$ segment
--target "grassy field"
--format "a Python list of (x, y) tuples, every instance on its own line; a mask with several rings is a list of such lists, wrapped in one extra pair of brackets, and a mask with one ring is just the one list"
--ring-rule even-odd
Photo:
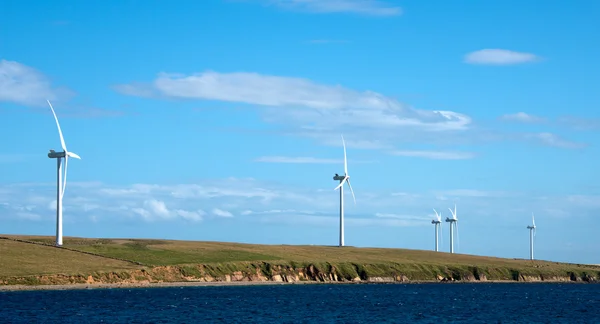
[(128, 262), (119, 261), (90, 255), (43, 246), (24, 243), (7, 240), (0, 240), (0, 277), (15, 276), (41, 275), (61, 273), (84, 273), (96, 271), (100, 271), (127, 270), (136, 268), (136, 266)]
[[(333, 265), (340, 274), (347, 278), (360, 277), (386, 276), (392, 273), (401, 273), (416, 279), (435, 278), (436, 274), (449, 272), (484, 274), (490, 279), (515, 279), (519, 274), (524, 275), (565, 276), (570, 272), (600, 275), (600, 267), (587, 265), (579, 265), (540, 261), (519, 260), (425, 251), (400, 249), (311, 246), (263, 245), (211, 242), (129, 239), (92, 239), (65, 237), (63, 246), (72, 250), (87, 252), (103, 256), (138, 262), (142, 265), (61, 249), (40, 245), (16, 242), (9, 240), (0, 240), (0, 277), (58, 273), (62, 274), (116, 271), (146, 267), (168, 266), (213, 265), (223, 273), (230, 272), (246, 267), (250, 264), (268, 264), (265, 273), (270, 272), (271, 266), (280, 266), (305, 267), (312, 264), (321, 269), (330, 269)], [(53, 244), (53, 237), (30, 236), (5, 236), (7, 237), (49, 244)]]

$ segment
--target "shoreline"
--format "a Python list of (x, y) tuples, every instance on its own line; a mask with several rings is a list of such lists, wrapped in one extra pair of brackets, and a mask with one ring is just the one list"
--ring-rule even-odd
[(0, 285), (0, 292), (31, 291), (50, 290), (54, 291), (67, 290), (100, 289), (128, 289), (151, 288), (163, 288), (172, 287), (176, 288), (193, 287), (212, 287), (235, 286), (247, 286), (288, 285), (319, 285), (380, 285), (384, 284), (398, 285), (405, 284), (409, 285), (414, 284), (483, 284), (487, 283), (494, 284), (576, 284), (586, 284), (589, 282), (567, 281), (526, 281), (504, 280), (466, 281), (454, 281), (421, 280), (417, 281), (397, 281), (391, 282), (369, 281), (356, 282), (348, 281), (301, 281), (291, 282), (269, 281), (220, 281), (206, 282), (194, 281), (172, 282), (136, 283), (106, 283), (84, 284), (37, 285)]

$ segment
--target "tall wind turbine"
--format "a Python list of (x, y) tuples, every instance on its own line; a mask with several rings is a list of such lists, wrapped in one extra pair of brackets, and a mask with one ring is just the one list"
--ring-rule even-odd
[(344, 246), (344, 198), (343, 200), (344, 194), (343, 185), (345, 181), (348, 185), (352, 194), (355, 205), (356, 201), (352, 187), (350, 183), (350, 177), (348, 174), (347, 162), (345, 141), (342, 134), (342, 141), (344, 149), (344, 174), (345, 175), (341, 176), (336, 173), (332, 180), (341, 182), (334, 190), (340, 189), (340, 213), (339, 236), (339, 246), (342, 247)]
[(433, 209), (435, 213), (436, 219), (432, 220), (431, 223), (435, 225), (435, 251), (438, 252), (439, 250), (439, 246), (438, 242), (439, 234), (441, 234), (440, 227), (441, 229), (441, 213), (439, 213), (434, 209)]
[(452, 218), (446, 218), (446, 222), (450, 222), (450, 253), (454, 253), (453, 234), (454, 227), (456, 229), (457, 239), (458, 242), (458, 230), (457, 221), (458, 221), (457, 217), (456, 208), (456, 203), (453, 211), (450, 207), (449, 209), (452, 215)]
[[(57, 204), (56, 211), (57, 215), (56, 236), (56, 246), (63, 246), (62, 220), (62, 201), (66, 187), (68, 160), (70, 156), (77, 159), (81, 159), (78, 155), (67, 150), (61, 129), (55, 112), (49, 100), (47, 100), (55, 119), (57, 126), (61, 142), (62, 152), (55, 152), (54, 150), (50, 150), (48, 157), (57, 159)], [(62, 158), (65, 158), (64, 176), (64, 180), (63, 182), (62, 165)]]
[(534, 219), (534, 215), (532, 212), (532, 226), (527, 226), (530, 232), (530, 260), (534, 260), (534, 240), (536, 229), (535, 221)]

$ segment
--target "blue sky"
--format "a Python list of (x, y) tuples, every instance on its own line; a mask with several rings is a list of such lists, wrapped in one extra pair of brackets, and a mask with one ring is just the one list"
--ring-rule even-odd
[[(66, 236), (165, 238), (279, 244), (337, 244), (338, 195), (332, 175), (343, 172), (341, 134), (346, 138), (350, 173), (358, 204), (346, 199), (346, 245), (433, 249), (433, 207), (449, 217), (448, 207), (458, 204), (460, 253), (528, 258), (528, 229), (532, 211), (537, 216), (536, 259), (598, 264), (597, 218), (600, 213), (600, 175), (594, 162), (600, 157), (599, 66), (595, 58), (600, 57), (596, 16), (600, 5), (597, 1), (547, 2), (542, 8), (536, 2), (510, 1), (487, 2), (327, 0), (133, 1), (20, 1), (6, 4), (0, 14), (0, 138), (4, 138), (0, 161), (0, 233), (54, 235), (56, 163), (46, 157), (48, 150), (61, 148), (56, 126), (45, 100), (53, 101), (69, 149), (83, 158), (69, 162), (68, 184), (64, 198), (64, 232)], [(444, 223), (442, 249), (448, 251), (448, 228)]]

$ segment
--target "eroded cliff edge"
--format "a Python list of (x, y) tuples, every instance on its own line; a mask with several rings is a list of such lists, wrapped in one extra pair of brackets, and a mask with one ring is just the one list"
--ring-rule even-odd
[(238, 262), (211, 264), (144, 267), (134, 270), (90, 273), (82, 274), (55, 274), (5, 277), (0, 279), (0, 285), (32, 285), (105, 284), (144, 284), (174, 282), (313, 282), (334, 283), (340, 282), (371, 283), (450, 282), (475, 282), (498, 281), (527, 282), (575, 282), (596, 283), (600, 278), (600, 271), (585, 266), (559, 264), (552, 266), (541, 264), (537, 266), (533, 260), (533, 267), (525, 268), (466, 266), (462, 265), (414, 264), (391, 263), (385, 264), (332, 263)]

